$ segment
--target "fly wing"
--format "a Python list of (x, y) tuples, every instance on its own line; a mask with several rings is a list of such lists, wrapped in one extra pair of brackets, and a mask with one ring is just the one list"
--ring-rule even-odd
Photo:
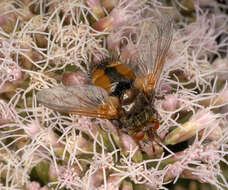
[(144, 89), (144, 91), (149, 92), (155, 88), (162, 72), (165, 61), (166, 56), (168, 52), (172, 40), (173, 30), (173, 23), (171, 18), (167, 16), (163, 16), (153, 23), (152, 24), (147, 22), (144, 24), (138, 45), (140, 53), (139, 59), (138, 59), (135, 72), (137, 77), (138, 75), (141, 81), (137, 84), (142, 86), (140, 87)]
[(117, 112), (118, 102), (115, 98), (108, 95), (107, 91), (100, 87), (91, 85), (77, 85), (73, 86), (59, 86), (42, 90), (38, 92), (37, 97), (38, 101), (45, 106), (49, 108), (60, 112), (69, 113), (88, 116), (106, 118), (111, 119), (115, 119), (117, 116)]

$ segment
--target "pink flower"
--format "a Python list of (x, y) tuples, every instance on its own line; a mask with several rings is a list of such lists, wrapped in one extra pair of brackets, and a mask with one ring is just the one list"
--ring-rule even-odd
[(40, 133), (43, 128), (39, 122), (40, 121), (34, 120), (32, 120), (30, 124), (25, 125), (23, 128), (26, 134), (27, 134), (32, 138), (33, 138)]
[(111, 31), (121, 26), (125, 26), (123, 25), (129, 26), (134, 23), (136, 23), (139, 19), (140, 21), (142, 11), (146, 8), (146, 6), (145, 2), (136, 0), (130, 1), (128, 0), (124, 0), (119, 2), (118, 6), (112, 9), (111, 13), (107, 16), (99, 20), (92, 25), (92, 26), (95, 30), (102, 31), (106, 30)]
[(48, 190), (48, 187), (47, 186), (41, 187), (40, 188), (40, 184), (38, 182), (32, 181), (34, 182), (30, 182), (30, 183), (26, 185), (26, 190)]
[(170, 95), (166, 95), (164, 101), (162, 102), (162, 106), (164, 110), (169, 111), (175, 111), (179, 106), (178, 95), (176, 94), (168, 94)]

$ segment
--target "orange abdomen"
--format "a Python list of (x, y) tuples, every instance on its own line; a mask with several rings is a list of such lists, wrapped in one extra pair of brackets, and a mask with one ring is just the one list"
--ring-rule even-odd
[[(116, 61), (107, 61), (103, 63), (98, 65), (92, 69), (90, 76), (91, 76), (91, 80), (94, 85), (99, 86), (105, 89), (111, 94), (114, 91), (112, 90), (116, 90), (120, 91), (120, 95), (122, 90), (127, 89), (131, 87), (131, 84), (134, 78), (134, 74), (130, 68), (125, 64), (120, 63), (122, 62)], [(115, 88), (119, 88), (119, 89), (115, 89)]]

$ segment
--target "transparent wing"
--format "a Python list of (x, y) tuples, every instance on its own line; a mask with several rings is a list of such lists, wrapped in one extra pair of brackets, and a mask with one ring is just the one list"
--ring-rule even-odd
[(38, 92), (37, 97), (38, 101), (45, 106), (51, 109), (61, 112), (70, 113), (89, 116), (105, 118), (117, 118), (117, 110), (118, 103), (112, 98), (108, 95), (107, 91), (100, 87), (91, 85), (78, 85), (76, 86), (59, 86), (47, 89), (44, 89)]
[(138, 47), (140, 54), (139, 58), (135, 67), (135, 71), (136, 75), (143, 79), (142, 84), (145, 91), (149, 90), (154, 89), (160, 77), (165, 61), (166, 56), (170, 46), (172, 40), (173, 30), (173, 24), (172, 19), (166, 15), (161, 17), (157, 20), (152, 23), (145, 22), (143, 26), (141, 35), (139, 36), (139, 40)]

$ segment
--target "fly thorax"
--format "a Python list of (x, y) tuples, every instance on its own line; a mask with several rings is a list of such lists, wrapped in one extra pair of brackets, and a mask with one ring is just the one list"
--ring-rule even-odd
[(136, 102), (136, 100), (138, 97), (140, 93), (139, 93), (137, 89), (132, 88), (127, 90), (121, 95), (120, 99), (122, 107), (122, 111), (127, 115), (129, 115), (133, 114), (136, 110), (135, 111), (136, 107), (138, 110), (139, 108), (137, 108), (139, 100), (138, 102), (137, 100)]
[(140, 127), (150, 120), (154, 113), (154, 109), (153, 109), (151, 104), (147, 97), (144, 93), (140, 92), (136, 89), (127, 89), (122, 95), (120, 99), (121, 103), (120, 121), (124, 127), (124, 128), (133, 129)]

